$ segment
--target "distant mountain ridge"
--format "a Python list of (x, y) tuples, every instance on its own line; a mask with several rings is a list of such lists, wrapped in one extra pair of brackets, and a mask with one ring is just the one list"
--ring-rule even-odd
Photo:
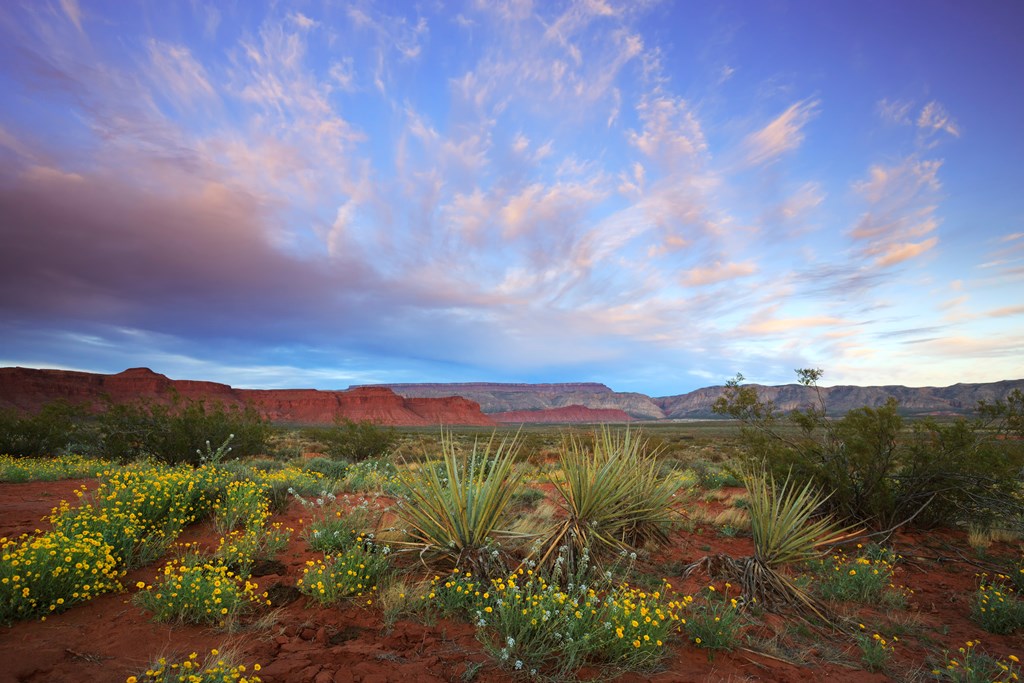
[[(695, 419), (714, 417), (711, 407), (726, 389), (722, 386), (707, 387), (679, 395), (654, 397), (632, 392), (616, 392), (600, 383), (531, 384), (475, 383), (445, 384), (433, 383), (375, 385), (388, 387), (403, 397), (443, 397), (457, 395), (478, 403), (485, 414), (535, 411), (537, 419), (542, 417), (540, 411), (578, 406), (594, 409), (620, 410), (636, 420)], [(869, 386), (865, 387), (846, 385), (819, 388), (831, 415), (840, 415), (863, 406), (880, 407), (891, 397), (897, 399), (904, 413), (968, 414), (973, 411), (980, 400), (990, 401), (1005, 399), (1015, 388), (1024, 391), (1024, 379), (972, 384), (961, 383), (946, 387)], [(774, 401), (779, 410), (786, 412), (818, 402), (813, 389), (797, 384), (775, 386), (755, 385), (761, 398)]]
[(581, 406), (592, 409), (621, 410), (633, 419), (648, 420), (665, 419), (664, 410), (650, 397), (644, 394), (629, 392), (615, 392), (604, 384), (591, 382), (579, 383), (521, 384), (475, 382), (471, 383), (419, 383), (368, 385), (385, 387), (406, 398), (419, 397), (441, 398), (457, 395), (478, 403), (485, 414), (543, 410)]
[[(678, 395), (658, 397), (632, 392), (617, 392), (600, 383), (512, 384), (479, 382), (447, 384), (397, 384), (356, 386), (342, 392), (305, 389), (258, 390), (233, 388), (229, 385), (206, 381), (174, 380), (145, 368), (135, 368), (111, 375), (68, 371), (21, 368), (0, 368), (0, 407), (32, 411), (57, 398), (100, 407), (107, 396), (116, 402), (144, 399), (167, 403), (176, 395), (186, 399), (217, 401), (230, 405), (253, 404), (268, 420), (321, 425), (342, 418), (402, 426), (463, 425), (492, 426), (499, 423), (543, 423), (624, 422), (634, 420), (697, 419), (715, 417), (710, 408), (726, 389), (722, 386), (708, 387)], [(878, 407), (891, 397), (899, 400), (901, 412), (921, 414), (970, 414), (980, 401), (1004, 400), (1015, 388), (1024, 391), (1024, 379), (997, 382), (933, 387), (877, 386), (873, 387), (841, 386), (819, 388), (831, 415), (838, 416), (862, 406)], [(795, 384), (776, 386), (755, 385), (761, 398), (774, 401), (779, 410), (786, 412), (818, 402), (813, 389)]]
[(404, 398), (384, 387), (368, 387), (339, 391), (304, 389), (263, 390), (241, 389), (214, 382), (170, 379), (147, 368), (133, 368), (111, 375), (59, 370), (0, 367), (0, 409), (11, 408), (20, 411), (36, 411), (47, 403), (60, 399), (98, 409), (108, 400), (119, 403), (143, 400), (166, 404), (178, 397), (188, 400), (203, 400), (231, 406), (253, 405), (266, 419), (276, 422), (307, 424), (332, 424), (336, 419), (365, 420), (384, 425), (407, 426), (466, 425), (493, 426), (495, 422), (481, 412), (477, 404), (459, 397), (433, 398)]

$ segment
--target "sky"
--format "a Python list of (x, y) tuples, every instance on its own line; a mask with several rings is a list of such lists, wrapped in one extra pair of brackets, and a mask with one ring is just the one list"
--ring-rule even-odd
[(1024, 4), (1010, 1), (875, 0), (720, 2), (466, 0), (462, 2), (8, 0), (0, 7), (0, 364), (110, 373), (141, 365), (177, 379), (208, 379), (241, 387), (342, 389), (355, 384), (407, 382), (602, 382), (616, 390), (668, 396), (723, 382), (738, 372), (762, 384), (792, 383), (795, 368), (823, 368), (823, 384), (936, 386), (1024, 378)]

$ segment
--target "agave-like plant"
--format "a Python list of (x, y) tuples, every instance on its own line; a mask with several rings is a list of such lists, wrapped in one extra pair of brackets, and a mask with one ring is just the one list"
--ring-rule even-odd
[(615, 552), (632, 551), (651, 541), (664, 542), (672, 515), (673, 496), (678, 488), (673, 481), (661, 476), (656, 454), (649, 449), (646, 441), (630, 430), (614, 432), (606, 426), (595, 434), (591, 449), (578, 438), (570, 437), (563, 442), (559, 455), (564, 482), (552, 480), (566, 514), (552, 529), (545, 543), (541, 563), (551, 560), (563, 547), (572, 566), (586, 547), (597, 561)]
[(521, 483), (522, 475), (514, 470), (513, 465), (518, 446), (516, 438), (497, 440), (494, 435), (484, 446), (475, 441), (471, 453), (461, 453), (450, 434), (444, 434), (442, 440), (442, 460), (425, 463), (420, 469), (402, 468), (398, 474), (401, 493), (397, 512), (422, 555), (431, 554), (446, 556), (453, 560), (456, 566), (467, 564), (486, 574), (488, 562), (484, 559), (485, 551), (499, 537), (516, 535), (508, 529), (509, 502)]
[(827, 607), (793, 582), (783, 569), (790, 565), (806, 562), (820, 557), (826, 549), (855, 535), (851, 527), (839, 528), (830, 517), (816, 517), (828, 497), (817, 492), (809, 482), (799, 487), (789, 476), (780, 486), (762, 464), (746, 466), (740, 474), (749, 493), (749, 511), (755, 551), (753, 556), (740, 558), (721, 555), (702, 558), (687, 568), (687, 575), (701, 567), (713, 575), (724, 575), (738, 582), (748, 604), (755, 601), (767, 609), (780, 606), (792, 607), (800, 612), (813, 614), (826, 621), (833, 621)]

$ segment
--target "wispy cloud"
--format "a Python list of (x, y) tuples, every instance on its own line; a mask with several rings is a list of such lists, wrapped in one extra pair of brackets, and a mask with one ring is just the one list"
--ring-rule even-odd
[(925, 237), (935, 231), (939, 224), (936, 208), (937, 194), (941, 188), (938, 173), (943, 163), (939, 160), (922, 160), (910, 155), (894, 165), (872, 165), (866, 179), (856, 182), (853, 187), (868, 203), (868, 211), (863, 214), (849, 234), (855, 241), (860, 243), (863, 254), (873, 259), (875, 265), (882, 268), (897, 265), (926, 253), (938, 244), (938, 237)]
[(879, 116), (886, 122), (903, 125), (907, 125), (911, 124), (911, 113), (913, 106), (912, 101), (902, 100), (890, 100), (887, 98), (883, 98), (876, 103), (876, 110)]
[(923, 106), (915, 124), (926, 133), (944, 132), (955, 137), (960, 137), (960, 131), (959, 126), (946, 110), (942, 104), (933, 100)]
[(797, 101), (763, 128), (749, 135), (746, 140), (747, 160), (750, 164), (757, 165), (769, 163), (784, 154), (798, 148), (805, 139), (804, 127), (818, 114), (820, 107), (820, 99)]
[(684, 285), (697, 287), (710, 285), (745, 277), (752, 275), (758, 271), (756, 264), (750, 261), (740, 262), (731, 262), (723, 263), (717, 260), (712, 266), (694, 268), (683, 273), (681, 278)]

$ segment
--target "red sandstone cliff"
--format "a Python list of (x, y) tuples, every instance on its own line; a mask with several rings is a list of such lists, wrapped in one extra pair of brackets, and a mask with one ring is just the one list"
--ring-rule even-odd
[(171, 379), (145, 368), (135, 368), (113, 375), (106, 375), (68, 371), (19, 368), (0, 368), (0, 408), (13, 408), (23, 411), (35, 411), (48, 402), (59, 399), (86, 404), (95, 409), (103, 405), (105, 396), (117, 404), (142, 399), (168, 404), (176, 394), (184, 399), (215, 401), (238, 407), (251, 402), (267, 420), (308, 424), (329, 424), (340, 418), (397, 426), (466, 425), (491, 426), (495, 423), (481, 412), (478, 404), (459, 397), (428, 399), (405, 399), (384, 387), (363, 387), (346, 391), (234, 389), (228, 385), (210, 382)]
[(562, 407), (546, 409), (510, 411), (489, 414), (489, 417), (500, 423), (615, 423), (632, 421), (632, 417), (623, 410), (615, 409), (598, 409), (577, 405), (571, 405)]

